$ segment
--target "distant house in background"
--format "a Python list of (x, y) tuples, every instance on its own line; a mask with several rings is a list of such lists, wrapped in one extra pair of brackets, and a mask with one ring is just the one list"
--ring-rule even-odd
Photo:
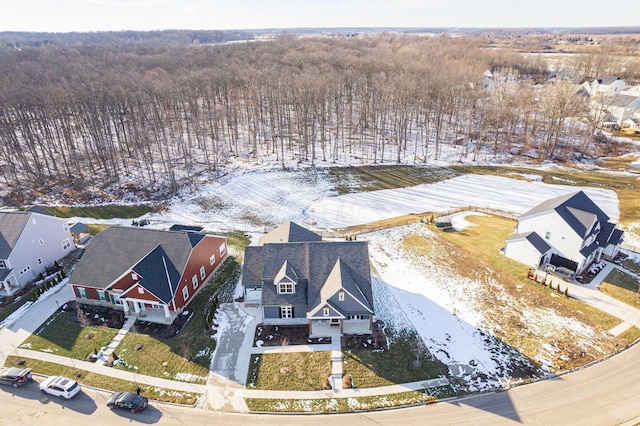
[(640, 97), (631, 95), (618, 94), (614, 99), (612, 99), (606, 110), (609, 114), (603, 123), (604, 127), (614, 127), (620, 129), (627, 127), (632, 127), (636, 124), (633, 120), (636, 113), (640, 107)]
[(262, 307), (264, 323), (278, 325), (308, 324), (311, 336), (320, 336), (334, 328), (342, 334), (371, 334), (374, 311), (367, 243), (358, 241), (323, 241), (321, 236), (292, 222), (288, 222), (263, 236), (257, 246), (246, 246), (243, 269), (243, 285), (245, 289), (245, 303), (257, 303)]
[(226, 238), (196, 232), (182, 231), (165, 231), (136, 227), (112, 226), (95, 236), (69, 279), (69, 284), (73, 289), (77, 303), (103, 306), (123, 310), (126, 316), (132, 316), (154, 323), (171, 324), (200, 290), (209, 278), (223, 263), (227, 256)]
[(600, 95), (608, 96), (610, 97), (618, 94), (626, 88), (626, 82), (619, 77), (611, 76), (603, 76), (590, 81), (585, 82), (582, 87), (586, 90), (589, 95), (593, 97)]
[(69, 226), (65, 219), (55, 217), (43, 209), (33, 208), (28, 211), (10, 211), (0, 212), (0, 294), (13, 295), (17, 289), (34, 280), (50, 266), (63, 258), (75, 248)]
[(531, 267), (545, 269), (548, 265), (565, 268), (576, 274), (580, 274), (593, 262), (599, 261), (603, 258), (612, 259), (618, 254), (623, 238), (623, 234), (603, 211), (583, 192), (581, 191), (545, 201), (522, 215), (518, 220), (514, 235), (507, 239), (503, 252), (505, 256)]

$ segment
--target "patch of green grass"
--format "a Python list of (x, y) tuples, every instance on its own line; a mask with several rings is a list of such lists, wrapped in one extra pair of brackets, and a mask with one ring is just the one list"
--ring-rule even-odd
[(110, 225), (96, 224), (87, 224), (88, 229), (88, 233), (94, 236), (96, 235), (108, 227)]
[(133, 392), (137, 387), (141, 387), (143, 395), (152, 400), (171, 403), (189, 405), (194, 405), (201, 395), (196, 393), (168, 389), (145, 385), (95, 373), (89, 371), (34, 359), (14, 356), (8, 356), (5, 362), (5, 366), (17, 366), (19, 361), (24, 361), (20, 366), (31, 368), (33, 372), (47, 376), (56, 375), (60, 375), (75, 379), (82, 385), (88, 386), (111, 391), (129, 391)]
[(115, 336), (119, 330), (103, 326), (83, 326), (79, 323), (72, 320), (73, 314), (69, 312), (56, 312), (19, 346), (22, 348), (45, 352), (81, 360), (85, 360), (88, 355), (101, 348), (108, 345)]
[(640, 296), (639, 287), (640, 283), (634, 277), (614, 268), (607, 276), (602, 283), (598, 287), (601, 292), (638, 309), (640, 306)]
[(640, 339), (640, 328), (634, 326), (625, 331), (625, 332), (621, 333), (619, 337), (623, 338), (626, 341), (631, 343), (636, 341), (636, 340)]
[[(219, 303), (230, 302), (240, 274), (240, 266), (235, 258), (229, 257), (221, 269), (207, 283), (190, 303), (186, 309), (193, 313), (178, 335), (168, 339), (164, 339), (153, 337), (140, 333), (128, 332), (115, 350), (123, 363), (114, 367), (127, 370), (133, 370), (137, 373), (151, 376), (197, 382), (202, 382), (206, 380), (215, 344), (210, 321)], [(137, 344), (143, 344), (143, 350), (134, 350)]]
[(622, 266), (626, 269), (631, 271), (637, 274), (640, 274), (640, 263), (636, 262), (634, 259), (628, 258), (622, 262)]
[(58, 217), (66, 218), (71, 217), (88, 217), (98, 219), (103, 219), (126, 218), (134, 219), (151, 212), (155, 210), (154, 206), (144, 205), (107, 205), (103, 206), (71, 207), (46, 207), (46, 210)]
[(452, 397), (456, 394), (450, 386), (445, 386), (421, 391), (410, 391), (393, 394), (366, 397), (344, 398), (310, 399), (296, 400), (246, 398), (245, 401), (250, 411), (257, 412), (347, 412), (368, 410), (435, 402), (441, 398)]
[(333, 168), (329, 169), (327, 177), (333, 182), (337, 192), (341, 194), (400, 188), (441, 181), (450, 178), (454, 177), (461, 174), (450, 168), (417, 167), (411, 166), (364, 166), (366, 167)]
[(367, 349), (343, 349), (343, 374), (351, 374), (354, 387), (359, 388), (377, 387), (437, 378), (441, 375), (438, 366), (430, 357), (426, 351), (422, 351), (419, 356), (420, 364), (419, 368), (414, 366), (416, 359), (416, 336), (408, 336), (404, 335), (397, 338), (395, 342), (390, 345), (389, 349), (383, 352), (378, 352)]
[(258, 389), (283, 390), (293, 390), (306, 391), (323, 389), (324, 382), (331, 373), (331, 351), (326, 351), (314, 352), (272, 353), (252, 355), (249, 367), (247, 382), (247, 387)]
[(15, 312), (26, 303), (31, 300), (32, 295), (36, 292), (37, 288), (34, 287), (21, 297), (20, 301), (15, 301), (1, 308), (0, 309), (0, 321), (2, 321), (9, 317), (9, 316)]

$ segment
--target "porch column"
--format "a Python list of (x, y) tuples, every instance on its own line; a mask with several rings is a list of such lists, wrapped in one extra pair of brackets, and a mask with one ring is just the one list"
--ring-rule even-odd
[(125, 316), (128, 316), (130, 312), (129, 311), (129, 305), (127, 299), (121, 299), (122, 303), (122, 304), (124, 311)]
[(133, 301), (134, 310), (137, 317), (140, 312), (139, 303), (135, 301)]
[(169, 320), (170, 322), (171, 316), (168, 305), (163, 305), (163, 306), (165, 317), (168, 322)]
[(12, 295), (11, 289), (10, 289), (7, 281), (5, 280), (6, 281), (2, 281), (2, 284), (5, 291), (6, 291), (8, 295)]

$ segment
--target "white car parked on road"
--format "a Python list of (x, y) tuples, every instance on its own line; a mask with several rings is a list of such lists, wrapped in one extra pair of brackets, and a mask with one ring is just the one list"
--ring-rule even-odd
[(80, 390), (80, 385), (74, 380), (60, 376), (50, 376), (40, 384), (40, 388), (43, 393), (47, 393), (51, 395), (67, 399), (69, 399), (76, 395)]

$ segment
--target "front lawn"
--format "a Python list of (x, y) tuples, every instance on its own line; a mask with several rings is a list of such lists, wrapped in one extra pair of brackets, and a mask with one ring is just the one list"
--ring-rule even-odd
[(238, 281), (241, 267), (234, 258), (229, 257), (221, 269), (206, 284), (186, 308), (191, 314), (188, 321), (176, 336), (169, 338), (161, 338), (146, 334), (138, 333), (133, 330), (126, 334), (116, 351), (121, 361), (115, 367), (146, 375), (190, 382), (203, 383), (208, 375), (211, 359), (215, 346), (211, 321), (219, 303), (231, 302), (234, 289)]
[[(389, 349), (383, 352), (366, 348), (356, 349), (343, 349), (343, 374), (352, 376), (353, 388), (365, 388), (392, 385), (436, 378), (442, 376), (438, 366), (425, 349), (417, 351), (416, 336), (400, 336), (390, 345)], [(414, 362), (419, 359), (419, 364)]]
[(103, 347), (108, 345), (117, 333), (118, 329), (111, 328), (104, 326), (83, 326), (78, 322), (74, 320), (74, 314), (70, 312), (57, 311), (42, 325), (20, 345), (20, 348), (52, 353), (58, 355), (81, 360), (85, 360), (90, 353), (95, 353)]
[(257, 412), (305, 412), (309, 413), (334, 412), (347, 412), (371, 410), (435, 402), (441, 398), (456, 396), (451, 387), (447, 386), (420, 391), (411, 391), (393, 394), (366, 397), (346, 398), (306, 399), (268, 399), (246, 398), (245, 401), (250, 411)]
[(603, 293), (623, 302), (640, 310), (640, 297), (639, 286), (640, 284), (636, 278), (617, 269), (613, 269), (599, 286), (599, 290)]
[(319, 390), (323, 389), (326, 380), (331, 373), (331, 351), (326, 351), (314, 352), (272, 353), (252, 355), (247, 378), (247, 387), (257, 389), (304, 391)]
[(29, 358), (10, 356), (6, 359), (5, 366), (19, 366), (25, 368), (31, 368), (35, 373), (49, 376), (56, 375), (60, 375), (74, 379), (82, 385), (113, 391), (134, 391), (137, 387), (141, 387), (142, 391), (142, 395), (147, 397), (152, 400), (177, 404), (194, 405), (200, 397), (200, 394), (156, 387), (141, 384), (103, 375), (80, 369)]

